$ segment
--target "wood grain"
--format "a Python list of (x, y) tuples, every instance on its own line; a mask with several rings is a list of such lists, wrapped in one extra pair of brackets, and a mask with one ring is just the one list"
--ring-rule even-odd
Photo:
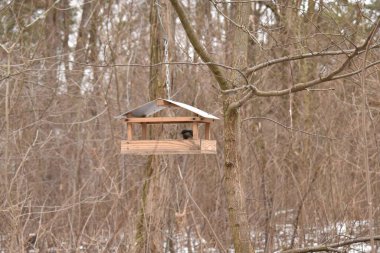
[(142, 155), (161, 154), (216, 154), (216, 140), (206, 140), (200, 139), (202, 140), (132, 140), (121, 140), (121, 154), (138, 154)]
[(142, 129), (142, 139), (147, 139), (147, 124), (146, 123), (142, 123), (141, 125)]
[(128, 140), (132, 140), (133, 138), (133, 131), (132, 124), (127, 124), (127, 138)]
[(206, 140), (210, 140), (211, 132), (210, 123), (206, 123), (205, 126), (205, 138)]
[(193, 135), (193, 139), (195, 140), (199, 140), (199, 126), (197, 122), (193, 122), (192, 127)]

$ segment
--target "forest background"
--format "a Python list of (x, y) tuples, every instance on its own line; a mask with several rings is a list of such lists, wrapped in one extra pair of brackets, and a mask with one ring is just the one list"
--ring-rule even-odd
[[(369, 243), (362, 250), (375, 252), (380, 232), (380, 75), (379, 27), (380, 1), (276, 0), (228, 1), (152, 0), (148, 1), (88, 0), (7, 0), (0, 2), (0, 206), (0, 248), (6, 252), (25, 252), (35, 248), (42, 252), (225, 252), (233, 248), (237, 252), (301, 252), (349, 250), (357, 242)], [(169, 98), (189, 104), (222, 118), (212, 127), (212, 137), (218, 141), (218, 155), (126, 156), (120, 155), (120, 140), (125, 139), (125, 123), (113, 117), (156, 98)], [(166, 128), (158, 127), (151, 130), (155, 138), (180, 138), (181, 126), (174, 125)], [(168, 50), (170, 93), (165, 85), (165, 40)]]

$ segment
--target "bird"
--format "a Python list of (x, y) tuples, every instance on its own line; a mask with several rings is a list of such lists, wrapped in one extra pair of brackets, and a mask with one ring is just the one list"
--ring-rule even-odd
[(191, 130), (185, 129), (181, 131), (181, 135), (183, 136), (183, 139), (192, 139), (193, 137), (193, 131)]

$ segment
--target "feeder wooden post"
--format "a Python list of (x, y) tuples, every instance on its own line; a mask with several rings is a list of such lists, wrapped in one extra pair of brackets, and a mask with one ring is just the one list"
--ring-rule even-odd
[(198, 124), (197, 122), (193, 122), (192, 126), (193, 134), (193, 139), (198, 140), (199, 138), (199, 129)]
[(132, 123), (127, 123), (127, 138), (128, 140), (132, 140), (133, 138), (132, 134), (133, 135)]
[(142, 129), (142, 139), (145, 140), (147, 139), (147, 124), (146, 123), (142, 123), (141, 125)]
[(210, 125), (212, 124), (208, 123), (205, 123), (205, 138), (206, 140), (210, 140), (210, 134), (211, 136), (210, 131)]

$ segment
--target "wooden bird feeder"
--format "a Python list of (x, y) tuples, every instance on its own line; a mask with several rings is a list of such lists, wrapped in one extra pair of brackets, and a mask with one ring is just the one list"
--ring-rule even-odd
[[(127, 140), (121, 140), (121, 153), (124, 154), (150, 155), (165, 154), (216, 154), (216, 140), (211, 140), (211, 131), (210, 133), (211, 124), (219, 118), (192, 106), (183, 103), (165, 99), (157, 99), (132, 110), (124, 113), (116, 118), (124, 119), (127, 124)], [(190, 124), (192, 125), (193, 139), (171, 139), (159, 140), (149, 139), (147, 128), (148, 124)], [(184, 109), (192, 113), (194, 116), (176, 117), (148, 117), (168, 107), (175, 107)], [(137, 139), (134, 135), (134, 125), (138, 124), (141, 128), (141, 137)], [(204, 139), (201, 138), (199, 128), (200, 124), (204, 124)]]

